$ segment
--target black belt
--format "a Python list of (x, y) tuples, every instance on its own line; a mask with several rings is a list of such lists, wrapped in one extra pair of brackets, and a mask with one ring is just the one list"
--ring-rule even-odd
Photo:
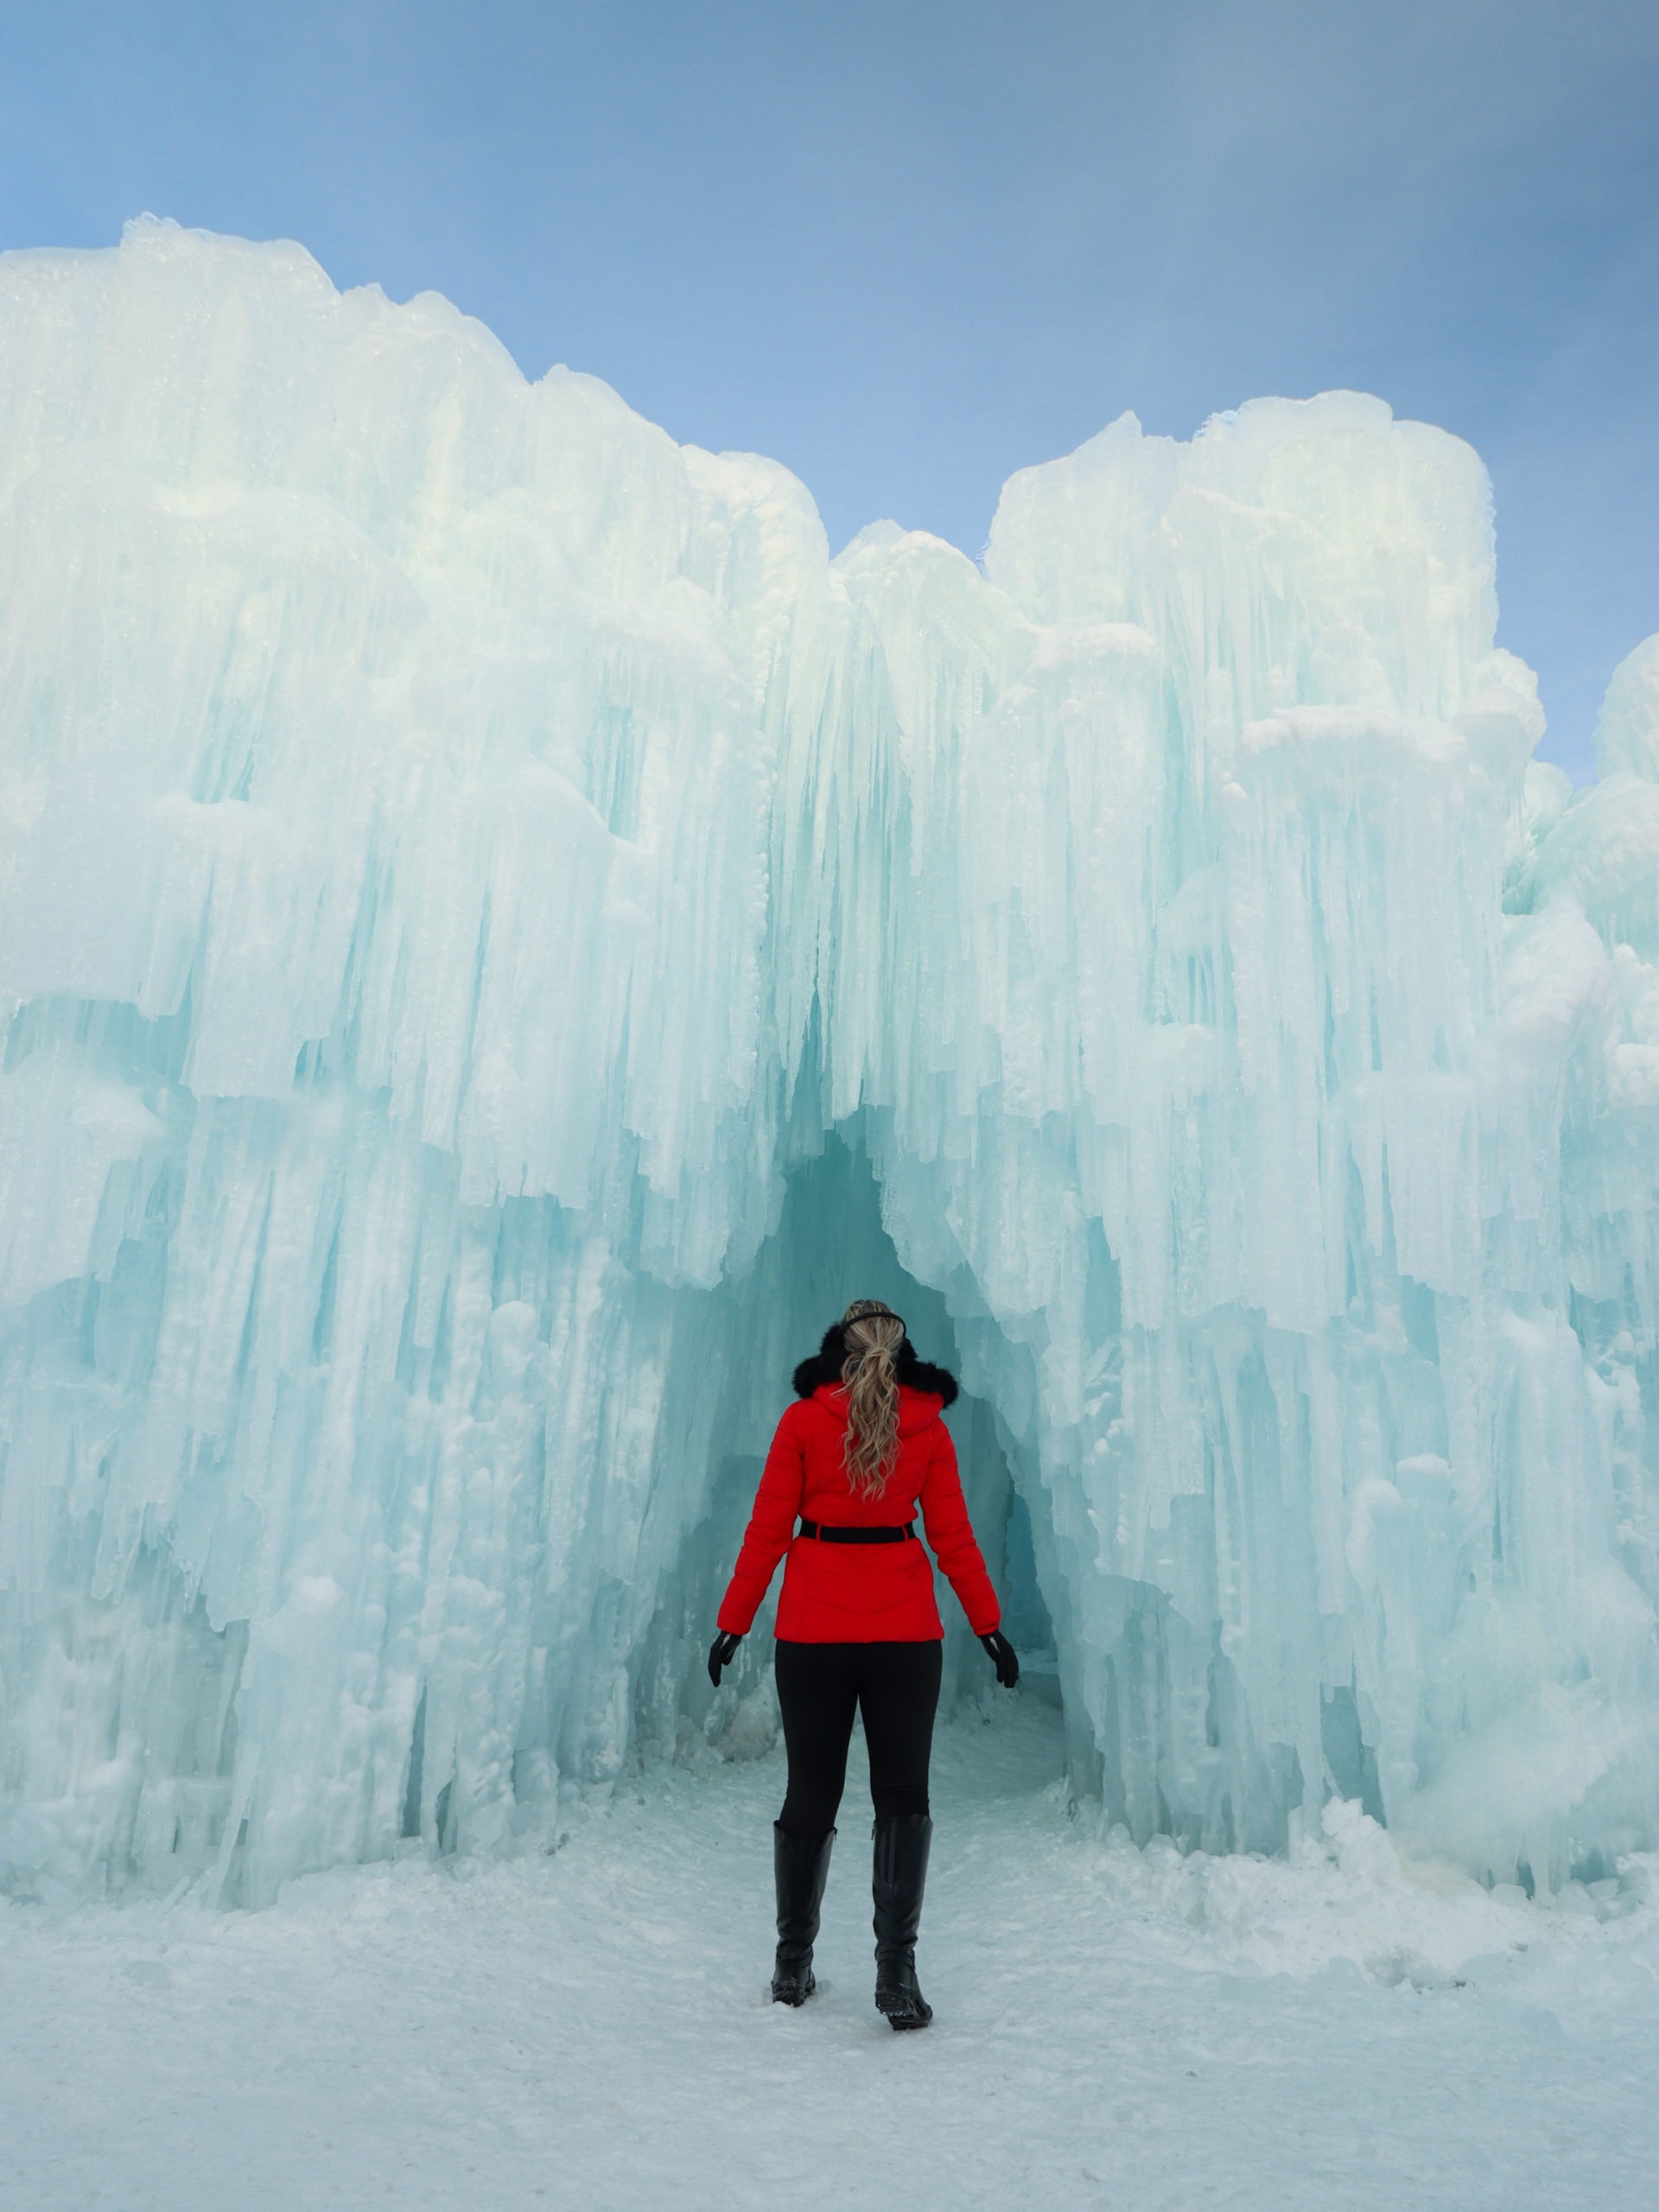
[(802, 1517), (798, 1533), (800, 1536), (831, 1543), (875, 1544), (894, 1543), (915, 1539), (914, 1525), (893, 1526), (849, 1526), (821, 1524)]

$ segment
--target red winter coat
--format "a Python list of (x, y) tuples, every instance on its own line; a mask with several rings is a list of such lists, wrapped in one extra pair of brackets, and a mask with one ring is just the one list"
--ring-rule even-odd
[(717, 1617), (721, 1630), (747, 1635), (780, 1558), (789, 1554), (777, 1617), (777, 1636), (786, 1642), (822, 1643), (938, 1640), (944, 1634), (928, 1554), (918, 1541), (867, 1545), (829, 1543), (794, 1535), (798, 1517), (830, 1525), (902, 1526), (912, 1521), (919, 1499), (926, 1536), (977, 1635), (996, 1628), (1001, 1611), (968, 1519), (951, 1438), (940, 1418), (944, 1400), (934, 1393), (899, 1386), (899, 1454), (881, 1496), (869, 1499), (854, 1490), (843, 1461), (848, 1402), (845, 1386), (822, 1385), (787, 1408), (776, 1430), (735, 1570)]

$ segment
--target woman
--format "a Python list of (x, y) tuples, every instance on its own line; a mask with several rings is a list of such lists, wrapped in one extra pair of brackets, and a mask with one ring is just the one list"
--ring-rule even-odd
[(773, 1833), (778, 1938), (772, 1999), (798, 2006), (813, 1992), (812, 1956), (855, 1707), (862, 1713), (875, 1814), (873, 1884), (877, 1968), (875, 2004), (895, 2030), (923, 2028), (933, 2016), (917, 1984), (914, 1955), (931, 1832), (927, 1792), (931, 1740), (941, 1679), (943, 1633), (930, 1561), (911, 1524), (919, 1499), (928, 1540), (1005, 1687), (1018, 1681), (1018, 1658), (998, 1629), (1001, 1611), (969, 1522), (950, 1438), (939, 1416), (958, 1393), (953, 1376), (916, 1358), (901, 1319), (878, 1300), (855, 1300), (793, 1377), (798, 1401), (780, 1419), (734, 1575), (720, 1610), (708, 1668), (715, 1685), (751, 1624), (780, 1557), (789, 1554), (777, 1618), (776, 1677), (788, 1759), (787, 1796)]

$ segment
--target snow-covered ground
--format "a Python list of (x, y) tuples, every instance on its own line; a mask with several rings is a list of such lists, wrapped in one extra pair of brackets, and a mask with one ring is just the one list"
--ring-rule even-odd
[(214, 1915), (188, 1900), (69, 1911), (10, 1905), (0, 1916), (7, 1998), (0, 2014), (0, 2201), (21, 2212), (264, 2212), (417, 2203), (426, 2208), (817, 2207), (1308, 2206), (1651, 2208), (1659, 2192), (1659, 1862), (1630, 1861), (1618, 1881), (1544, 1910), (1398, 1864), (1386, 1838), (1341, 1808), (1330, 1840), (1293, 1866), (1136, 1853), (1066, 1815), (1053, 1710), (1021, 1692), (944, 1730), (936, 1759), (934, 1863), (918, 1964), (938, 2018), (925, 2035), (895, 2037), (872, 2010), (865, 1777), (855, 1761), (827, 1898), (817, 1998), (798, 2014), (769, 2004), (770, 1823), (782, 1789), (781, 1758), (653, 1771), (604, 1808), (579, 1808), (556, 1855), (486, 1866), (410, 1860), (296, 1882), (264, 1913)]

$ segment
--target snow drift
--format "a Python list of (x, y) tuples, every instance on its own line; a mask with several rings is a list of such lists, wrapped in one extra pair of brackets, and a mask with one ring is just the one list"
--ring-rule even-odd
[(712, 1707), (700, 1657), (788, 1369), (850, 1291), (892, 1297), (926, 1356), (958, 1363), (969, 1497), (1028, 1635), (1052, 1630), (1074, 1783), (1133, 1831), (1214, 1849), (1281, 1847), (1336, 1794), (1496, 1880), (1548, 1883), (1659, 1837), (1659, 645), (1615, 677), (1598, 737), (1605, 780), (1581, 795), (1528, 759), (1543, 725), (1530, 672), (1498, 650), (1489, 487), (1470, 448), (1356, 394), (1251, 404), (1181, 446), (1123, 421), (1005, 487), (983, 571), (939, 540), (878, 524), (832, 561), (810, 496), (774, 463), (677, 448), (597, 381), (558, 369), (531, 386), (487, 333), (437, 299), (336, 292), (306, 255), (138, 224), (116, 251), (5, 256), (0, 286), (0, 1880), (26, 1892), (188, 1881), (257, 1904), (296, 1872), (397, 1850), (528, 1848), (556, 1834), (561, 1784), (609, 1777), (633, 1750), (764, 1729), (764, 1633)]

